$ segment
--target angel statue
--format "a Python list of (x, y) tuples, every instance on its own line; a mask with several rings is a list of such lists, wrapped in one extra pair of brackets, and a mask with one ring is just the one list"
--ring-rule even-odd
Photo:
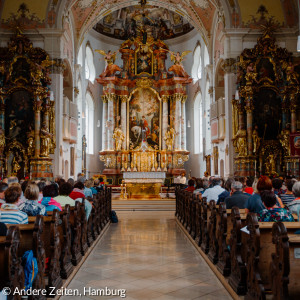
[(174, 128), (171, 128), (170, 130), (166, 132), (164, 139), (166, 142), (167, 149), (168, 151), (172, 151), (173, 147), (174, 140), (175, 136), (175, 132)]
[(110, 49), (107, 53), (105, 51), (101, 50), (94, 50), (97, 52), (103, 55), (106, 62), (105, 70), (100, 75), (99, 77), (103, 78), (104, 77), (109, 77), (115, 75), (115, 74), (117, 71), (121, 71), (121, 68), (118, 66), (114, 64), (114, 63), (116, 59), (116, 52), (114, 52), (112, 53)]
[(122, 147), (122, 142), (124, 141), (125, 137), (120, 127), (116, 127), (113, 134), (112, 138), (115, 139), (116, 147), (116, 151), (120, 151)]
[(176, 76), (181, 77), (188, 78), (189, 76), (186, 71), (185, 71), (183, 66), (182, 63), (183, 60), (186, 55), (192, 51), (185, 51), (180, 54), (180, 52), (175, 53), (171, 51), (169, 51), (171, 55), (171, 61), (175, 64), (168, 69), (169, 72), (173, 72), (175, 75)]

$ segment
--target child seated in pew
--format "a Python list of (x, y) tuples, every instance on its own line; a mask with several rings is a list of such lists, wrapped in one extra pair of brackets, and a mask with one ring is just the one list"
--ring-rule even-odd
[[(84, 184), (80, 181), (79, 181), (75, 183), (73, 191), (70, 193), (69, 197), (76, 201), (80, 201), (82, 204), (82, 199), (84, 199), (86, 198), (84, 194), (84, 188), (85, 188)], [(88, 219), (90, 214), (92, 210), (92, 206), (90, 202), (86, 200), (84, 203), (85, 203), (85, 210), (87, 219)]]
[(45, 186), (45, 187), (43, 191), (43, 198), (38, 202), (42, 204), (46, 207), (46, 211), (52, 211), (55, 209), (59, 209), (57, 210), (62, 211), (62, 208), (60, 204), (53, 198), (56, 197), (58, 194), (58, 188), (56, 184), (52, 184)]
[(36, 183), (28, 183), (24, 193), (25, 201), (19, 205), (20, 210), (24, 212), (29, 216), (46, 215), (47, 215), (46, 211), (46, 207), (42, 204), (38, 203), (39, 193), (39, 189)]
[(287, 209), (279, 207), (277, 204), (277, 201), (276, 196), (274, 192), (269, 190), (265, 190), (260, 193), (262, 201), (265, 207), (263, 210), (258, 213), (258, 221), (263, 222), (293, 222), (295, 221), (292, 215)]
[(71, 193), (73, 189), (72, 185), (70, 183), (66, 182), (64, 183), (62, 183), (59, 188), (59, 195), (54, 198), (57, 202), (61, 204), (62, 208), (63, 207), (68, 204), (72, 207), (73, 206), (75, 206), (75, 201), (71, 198), (69, 196)]
[(20, 187), (21, 186), (17, 186), (13, 185), (15, 186), (10, 186), (5, 192), (5, 199), (6, 203), (1, 206), (0, 211), (0, 222), (2, 222), (6, 224), (28, 224), (28, 215), (20, 210), (17, 204), (21, 195), (22, 191)]

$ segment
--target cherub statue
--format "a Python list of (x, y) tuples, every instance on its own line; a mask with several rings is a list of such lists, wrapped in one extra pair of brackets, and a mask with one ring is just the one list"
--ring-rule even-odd
[(281, 144), (283, 148), (286, 155), (289, 156), (291, 155), (290, 142), (290, 129), (289, 124), (288, 124), (285, 129), (283, 129), (278, 137)]
[(48, 157), (49, 155), (50, 148), (51, 144), (51, 140), (53, 135), (50, 133), (47, 125), (46, 122), (43, 122), (42, 127), (40, 133), (41, 147), (41, 151), (40, 153), (41, 157)]
[(13, 174), (17, 174), (18, 172), (21, 168), (21, 167), (18, 161), (19, 161), (19, 157), (14, 156), (13, 160), (12, 161), (12, 172)]
[(267, 158), (267, 162), (265, 163), (266, 167), (266, 173), (270, 175), (271, 174), (272, 174), (276, 173), (276, 169), (275, 162), (274, 154), (269, 154), (269, 156)]
[(291, 60), (290, 60), (286, 68), (286, 77), (288, 85), (298, 85), (299, 83), (298, 79), (298, 75), (294, 70), (294, 66)]
[(112, 138), (115, 139), (116, 147), (115, 147), (117, 151), (120, 151), (122, 147), (122, 142), (124, 141), (125, 137), (120, 127), (116, 127), (113, 134)]
[(105, 69), (101, 75), (100, 73), (100, 78), (114, 76), (117, 71), (121, 71), (121, 68), (118, 66), (114, 64), (114, 63), (116, 59), (116, 52), (114, 52), (112, 53), (110, 49), (107, 53), (105, 51), (101, 50), (94, 50), (97, 52), (103, 55), (106, 62), (106, 66)]
[(166, 132), (164, 139), (166, 142), (167, 150), (172, 151), (173, 147), (174, 140), (175, 136), (175, 132), (174, 128), (170, 128), (169, 131)]
[(186, 71), (185, 71), (183, 66), (182, 63), (183, 60), (186, 55), (192, 51), (185, 51), (180, 54), (180, 52), (175, 53), (171, 51), (169, 51), (171, 55), (171, 61), (175, 64), (168, 69), (169, 72), (173, 72), (175, 75), (176, 76), (181, 77), (188, 78), (189, 76)]
[(245, 80), (246, 78), (246, 85), (251, 85), (254, 81), (256, 82), (257, 73), (254, 72), (254, 66), (253, 62), (252, 62), (248, 64), (246, 71)]
[(27, 133), (27, 135), (28, 149), (27, 147), (28, 154), (29, 156), (33, 156), (34, 154), (34, 131), (31, 127), (30, 125), (29, 130)]

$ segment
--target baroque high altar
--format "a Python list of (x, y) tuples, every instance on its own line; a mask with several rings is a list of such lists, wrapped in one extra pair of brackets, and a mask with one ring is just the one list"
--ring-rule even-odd
[[(103, 87), (103, 132), (102, 149), (100, 153), (100, 160), (104, 161), (106, 169), (102, 172), (112, 177), (118, 183), (124, 172), (165, 172), (168, 177), (178, 176), (183, 170), (184, 162), (188, 160), (188, 152), (186, 148), (186, 133), (185, 102), (187, 98), (186, 87), (192, 80), (182, 66), (182, 58), (188, 51), (176, 54), (170, 51), (167, 45), (162, 41), (154, 38), (142, 28), (138, 34), (122, 44), (119, 50), (123, 64), (122, 68), (115, 64), (116, 53), (97, 51), (105, 56), (106, 66), (104, 72), (96, 79)], [(169, 52), (174, 65), (167, 70), (165, 64)]]

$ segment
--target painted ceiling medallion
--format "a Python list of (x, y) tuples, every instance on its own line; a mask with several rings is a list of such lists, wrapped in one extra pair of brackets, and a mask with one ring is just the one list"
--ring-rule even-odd
[(128, 38), (135, 37), (141, 28), (145, 28), (148, 35), (154, 36), (154, 39), (166, 40), (180, 36), (189, 32), (194, 28), (187, 20), (177, 13), (161, 7), (146, 4), (141, 10), (141, 5), (127, 7), (117, 10), (106, 16), (95, 25), (94, 29), (102, 34), (115, 38), (123, 40), (127, 40)]

